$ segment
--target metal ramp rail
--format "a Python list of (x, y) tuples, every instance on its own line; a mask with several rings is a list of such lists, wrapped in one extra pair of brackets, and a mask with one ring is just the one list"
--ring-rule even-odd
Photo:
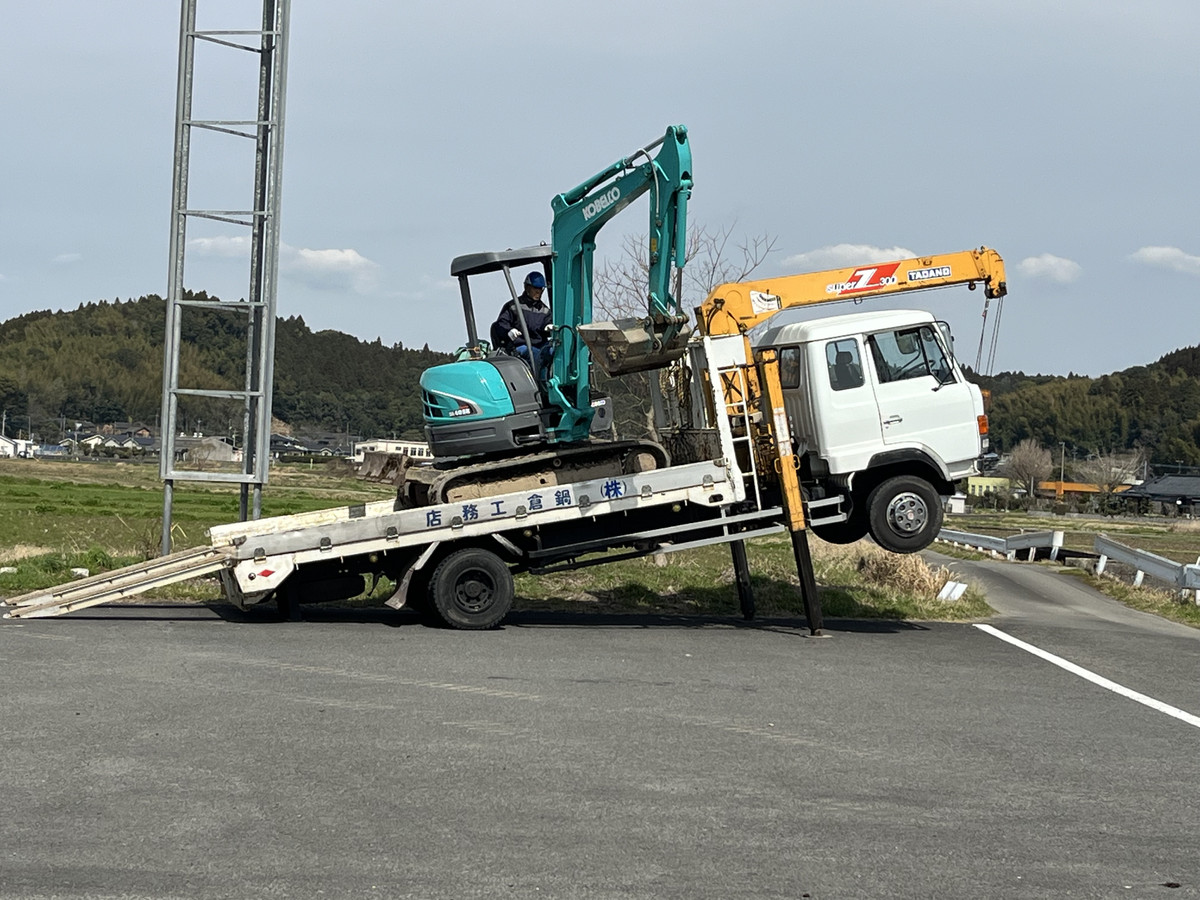
[(60, 586), (38, 590), (0, 601), (0, 607), (4, 607), (4, 618), (36, 618), (56, 616), (108, 602), (128, 598), (156, 588), (214, 573), (232, 567), (236, 561), (232, 548), (215, 548), (210, 546), (190, 549), (119, 569), (83, 578)]

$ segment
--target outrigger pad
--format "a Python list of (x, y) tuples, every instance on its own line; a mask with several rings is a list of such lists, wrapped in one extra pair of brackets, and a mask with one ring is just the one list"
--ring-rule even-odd
[(578, 326), (578, 333), (594, 359), (610, 377), (665, 367), (684, 355), (691, 332), (690, 328), (684, 327), (667, 339), (663, 337), (668, 327), (648, 325), (645, 319), (629, 318)]

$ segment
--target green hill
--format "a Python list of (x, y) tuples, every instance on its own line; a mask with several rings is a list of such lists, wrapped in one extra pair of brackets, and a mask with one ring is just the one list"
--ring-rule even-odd
[(1112, 452), (1141, 448), (1149, 452), (1151, 463), (1200, 466), (1200, 345), (1173, 351), (1153, 363), (1094, 378), (1074, 375), (1048, 376), (1005, 372), (993, 377), (972, 376), (972, 380), (992, 392), (991, 423), (993, 439), (1002, 451), (1029, 437), (1048, 447), (1055, 447), (1061, 442), (1081, 456), (1097, 451)]
[[(32, 416), (34, 429), (44, 440), (58, 435), (60, 422), (87, 421), (100, 424), (114, 421), (156, 423), (160, 414), (165, 300), (152, 294), (135, 300), (89, 303), (67, 312), (37, 311), (0, 323), (0, 408), (7, 409), (10, 436)], [(420, 436), (422, 426), (418, 380), (421, 370), (449, 359), (448, 354), (361, 341), (338, 331), (312, 332), (299, 316), (277, 320), (273, 415), (298, 430), (349, 432), (367, 436)], [(200, 388), (241, 388), (245, 371), (245, 318), (239, 315), (194, 313), (190, 308), (183, 317), (180, 386)], [(201, 401), (194, 401), (192, 414), (215, 423), (220, 417)], [(200, 292), (189, 299), (213, 299)]]

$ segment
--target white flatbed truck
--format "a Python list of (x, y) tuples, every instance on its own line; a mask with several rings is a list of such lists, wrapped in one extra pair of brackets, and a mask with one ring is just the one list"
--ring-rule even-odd
[[(952, 351), (949, 332), (920, 310), (835, 316), (777, 330), (753, 347), (742, 335), (698, 336), (689, 341), (686, 366), (679, 370), (689, 411), (659, 409), (674, 465), (559, 484), (552, 473), (514, 490), (413, 508), (398, 499), (212, 527), (210, 545), (5, 601), (8, 617), (50, 616), (138, 594), (172, 582), (216, 573), (230, 602), (243, 608), (272, 599), (291, 611), (301, 602), (343, 599), (361, 595), (371, 577), (386, 577), (398, 585), (388, 605), (421, 607), (452, 627), (478, 629), (496, 626), (512, 608), (514, 572), (542, 573), (721, 543), (730, 543), (743, 616), (754, 615), (744, 540), (785, 530), (790, 533), (808, 626), (815, 635), (823, 626), (807, 541), (808, 529), (836, 542), (870, 536), (895, 552), (917, 552), (935, 538), (942, 519), (939, 497), (952, 493), (954, 481), (975, 472), (987, 445), (987, 425), (978, 388), (966, 381)], [(831, 364), (835, 351), (851, 350), (861, 363), (848, 385)], [(889, 347), (902, 348), (903, 378), (897, 383)]]
[[(784, 510), (753, 488), (754, 475), (738, 466), (739, 451), (723, 404), (718, 404), (711, 437), (722, 452), (711, 459), (610, 478), (567, 483), (420, 508), (402, 508), (399, 501), (381, 501), (211, 527), (209, 545), (3, 601), (6, 617), (47, 617), (123, 599), (175, 582), (216, 574), (229, 601), (242, 609), (273, 598), (288, 606), (296, 599), (332, 599), (361, 592), (364, 571), (389, 572), (399, 583), (388, 605), (428, 606), (447, 625), (474, 630), (498, 625), (513, 604), (513, 571), (547, 572), (720, 543), (733, 543), (743, 615), (754, 615), (742, 540), (785, 530)], [(820, 630), (819, 607), (808, 615), (813, 631)], [(721, 385), (721, 375), (714, 364), (709, 384)]]

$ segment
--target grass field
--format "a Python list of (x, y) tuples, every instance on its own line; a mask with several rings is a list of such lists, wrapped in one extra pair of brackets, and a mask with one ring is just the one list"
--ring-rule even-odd
[[(149, 558), (159, 551), (162, 527), (162, 490), (156, 466), (134, 463), (0, 460), (0, 566), (18, 570), (0, 574), (0, 596), (8, 596), (69, 581), (72, 566), (101, 571)], [(517, 578), (518, 608), (735, 614), (738, 602), (729, 547), (722, 545), (666, 555), (659, 560), (641, 558), (572, 572)], [(935, 599), (949, 572), (932, 570), (920, 558), (892, 556), (864, 542), (848, 547), (836, 547), (812, 538), (811, 549), (826, 617), (971, 620), (990, 613), (983, 596), (974, 588), (952, 604)], [(279, 515), (390, 497), (391, 489), (359, 481), (347, 469), (286, 467), (274, 468), (263, 501), (264, 515)], [(802, 609), (790, 542), (786, 536), (770, 536), (747, 544), (756, 603), (761, 615), (801, 615)], [(238, 486), (177, 484), (172, 511), (174, 549), (207, 544), (206, 528), (238, 519)], [(216, 601), (221, 595), (216, 582), (199, 580), (166, 588), (157, 596), (175, 600)], [(373, 603), (386, 594), (386, 584), (361, 603)]]
[[(16, 573), (0, 573), (0, 596), (11, 595), (68, 581), (71, 568), (82, 567), (94, 572), (126, 565), (158, 555), (162, 539), (163, 492), (157, 465), (116, 461), (70, 462), (51, 460), (0, 459), (0, 567), (17, 567)], [(273, 469), (262, 500), (264, 517), (314, 510), (347, 503), (384, 499), (394, 494), (389, 488), (359, 481), (348, 468), (283, 466)], [(210, 526), (238, 520), (240, 486), (176, 483), (172, 507), (172, 546), (177, 550), (208, 544), (206, 531)], [(160, 596), (184, 600), (216, 599), (220, 592), (215, 581), (196, 581), (165, 588)]]
[[(163, 493), (156, 466), (121, 462), (71, 462), (1, 459), (0, 464), (0, 548), (20, 546), (67, 553), (82, 552), (96, 545), (119, 557), (157, 552), (162, 534)], [(392, 494), (386, 487), (363, 483), (347, 472), (338, 474), (321, 467), (314, 471), (286, 466), (273, 470), (263, 500), (263, 515), (279, 515), (305, 511), (346, 503), (386, 498)], [(205, 528), (238, 519), (239, 486), (177, 483), (172, 507), (173, 543), (177, 550), (206, 543)]]

